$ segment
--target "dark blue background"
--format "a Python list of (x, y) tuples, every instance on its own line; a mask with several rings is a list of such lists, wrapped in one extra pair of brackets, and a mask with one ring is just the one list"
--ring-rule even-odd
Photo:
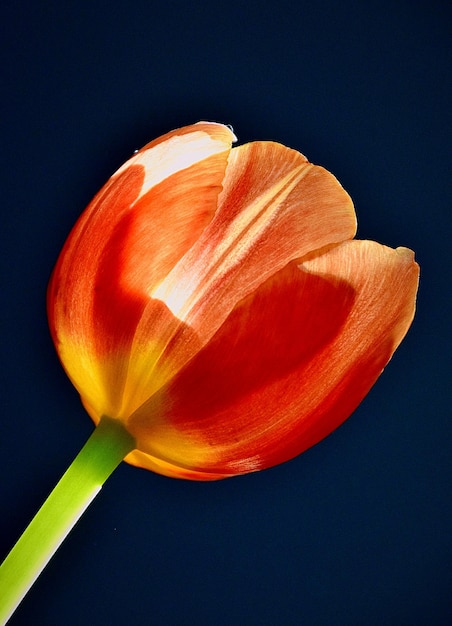
[(91, 197), (132, 151), (163, 132), (204, 118), (232, 124), (241, 142), (269, 138), (292, 146), (335, 173), (355, 200), (359, 221), (359, 237), (413, 248), (422, 267), (418, 312), (412, 329), (379, 382), (349, 421), (329, 438), (294, 461), (268, 471), (218, 483), (200, 484), (167, 479), (121, 464), (11, 620), (11, 625), (118, 625), (136, 623), (160, 626), (360, 626), (449, 624), (451, 569), (450, 354), (449, 309), (451, 302), (449, 173), (450, 128), (448, 124), (450, 49), (447, 44), (451, 16), (447, 1), (244, 2), (118, 1), (4, 2), (0, 11), (2, 60), (1, 275), (1, 510), (0, 527), (1, 549), (4, 554), (92, 431), (92, 425), (58, 363), (47, 329), (44, 298), (47, 280), (68, 231)]

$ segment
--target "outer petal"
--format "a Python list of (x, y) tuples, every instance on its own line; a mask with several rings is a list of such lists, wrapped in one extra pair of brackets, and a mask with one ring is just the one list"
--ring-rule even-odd
[[(181, 368), (213, 336), (237, 303), (290, 261), (325, 246), (353, 237), (356, 229), (356, 219), (352, 201), (333, 175), (322, 168), (311, 164), (299, 153), (274, 142), (256, 142), (232, 149), (230, 156), (216, 215), (189, 251), (152, 293), (153, 298), (160, 301), (160, 308), (151, 303), (144, 312), (137, 327), (133, 349), (134, 357), (124, 394), (131, 409), (135, 409)], [(149, 338), (157, 336), (161, 339), (161, 356), (152, 367), (144, 368), (140, 358), (145, 359)], [(161, 304), (167, 307), (166, 325), (161, 316)], [(181, 326), (174, 325), (175, 318), (180, 320)]]
[(196, 243), (152, 295), (162, 300), (178, 318), (189, 324), (204, 341), (209, 339), (238, 301), (252, 291), (291, 260), (313, 252), (324, 246), (352, 238), (356, 231), (356, 218), (352, 201), (334, 176), (321, 167), (310, 164), (302, 154), (275, 142), (255, 142), (232, 149), (216, 216)]
[(170, 133), (147, 145), (124, 164), (92, 201), (75, 226), (66, 242), (52, 276), (48, 293), (48, 314), (54, 341), (66, 371), (86, 402), (98, 412), (116, 416), (120, 410), (131, 345), (138, 322), (149, 300), (149, 292), (153, 290), (198, 238), (214, 215), (233, 136), (229, 128), (218, 124), (200, 123)]
[(394, 250), (368, 241), (352, 241), (333, 248), (300, 264), (291, 263), (238, 305), (212, 340), (175, 379), (132, 416), (128, 427), (137, 438), (139, 451), (126, 458), (131, 462), (171, 476), (207, 480), (266, 468), (291, 458), (324, 438), (350, 415), (374, 383), (405, 334), (413, 318), (418, 279), (418, 267), (411, 251), (401, 248)]

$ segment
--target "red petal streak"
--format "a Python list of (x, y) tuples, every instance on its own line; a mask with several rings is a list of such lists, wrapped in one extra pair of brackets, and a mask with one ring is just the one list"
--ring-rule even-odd
[(393, 250), (372, 242), (353, 241), (345, 243), (298, 266), (294, 262), (283, 269), (238, 305), (212, 340), (173, 380), (132, 416), (129, 427), (138, 440), (141, 457), (130, 461), (146, 466), (146, 454), (150, 455), (149, 464), (162, 459), (161, 472), (184, 477), (186, 471), (198, 472), (198, 479), (209, 479), (266, 468), (289, 459), (315, 444), (342, 423), (356, 407), (376, 380), (405, 334), (413, 317), (418, 271), (411, 252), (405, 249)]

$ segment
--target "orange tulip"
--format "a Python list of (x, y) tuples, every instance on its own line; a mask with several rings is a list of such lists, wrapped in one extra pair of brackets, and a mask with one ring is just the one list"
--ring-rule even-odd
[(406, 333), (413, 318), (419, 271), (410, 249), (391, 249), (375, 242), (354, 240), (356, 220), (352, 201), (335, 178), (297, 152), (274, 142), (256, 142), (231, 148), (235, 136), (227, 126), (203, 122), (171, 132), (145, 146), (117, 171), (80, 217), (63, 248), (49, 285), (48, 308), (51, 331), (60, 359), (95, 424), (105, 415), (120, 421), (136, 441), (136, 448), (125, 460), (168, 476), (200, 480), (211, 480), (263, 469), (290, 459), (328, 435), (351, 414), (375, 382)]

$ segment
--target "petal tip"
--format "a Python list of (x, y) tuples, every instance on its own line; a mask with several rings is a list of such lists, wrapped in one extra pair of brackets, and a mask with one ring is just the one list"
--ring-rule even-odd
[(215, 127), (218, 127), (219, 131), (221, 128), (221, 132), (225, 132), (230, 135), (230, 140), (232, 144), (238, 141), (237, 137), (234, 132), (233, 126), (230, 124), (225, 124), (220, 122), (216, 122), (206, 121), (202, 120), (194, 124), (195, 126), (200, 125)]
[(402, 247), (397, 247), (396, 250), (397, 254), (399, 255), (407, 261), (411, 262), (415, 262), (415, 255), (414, 251), (408, 248), (401, 246)]

